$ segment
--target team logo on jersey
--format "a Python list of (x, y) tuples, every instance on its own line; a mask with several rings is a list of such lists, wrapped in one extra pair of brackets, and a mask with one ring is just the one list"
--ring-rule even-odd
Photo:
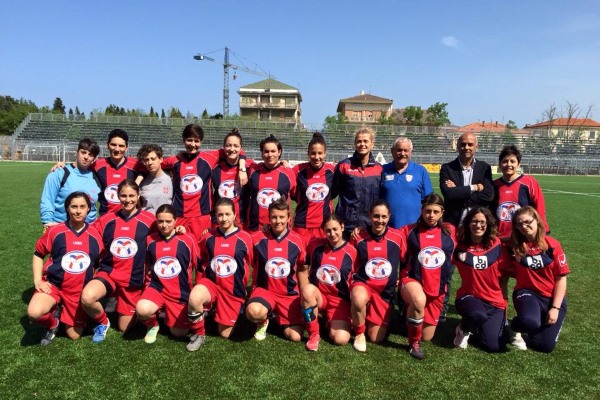
[(113, 184), (108, 186), (107, 186), (105, 190), (104, 191), (104, 196), (108, 203), (116, 204), (120, 203), (117, 190), (118, 186), (118, 184)]
[(406, 176), (406, 180), (407, 182), (411, 182), (413, 179), (413, 175), (411, 175), (407, 174)]
[(278, 200), (282, 196), (277, 190), (270, 188), (266, 188), (259, 191), (257, 195), (257, 202), (260, 207), (267, 208), (274, 201)]
[(562, 267), (564, 267), (567, 263), (566, 255), (563, 253), (564, 254), (560, 254), (558, 258), (559, 264)]
[(392, 271), (392, 265), (387, 259), (375, 257), (366, 262), (365, 271), (368, 277), (372, 279), (379, 280), (386, 279), (391, 275)]
[(270, 278), (277, 279), (281, 279), (286, 278), (289, 274), (291, 270), (289, 261), (283, 258), (275, 257), (268, 260), (265, 265), (265, 270), (267, 274)]
[(218, 189), (218, 193), (220, 197), (224, 198), (233, 199), (239, 195), (241, 191), (241, 186), (237, 181), (233, 180), (225, 180), (219, 185)]
[(420, 251), (418, 255), (418, 261), (424, 268), (429, 269), (436, 269), (441, 267), (444, 263), (446, 259), (445, 253), (441, 249), (437, 247), (432, 246), (428, 246)]
[(154, 271), (157, 276), (163, 279), (170, 279), (175, 277), (179, 275), (182, 269), (180, 264), (178, 260), (173, 257), (167, 256), (159, 259), (155, 262), (154, 267)]
[(133, 257), (137, 254), (138, 249), (138, 245), (133, 239), (125, 237), (120, 237), (113, 240), (110, 246), (110, 252), (116, 257), (122, 259), (127, 259)]
[(473, 265), (474, 269), (479, 270), (483, 270), (488, 268), (488, 261), (487, 256), (483, 255), (485, 256), (473, 256)]
[(530, 269), (535, 270), (540, 269), (544, 267), (544, 264), (541, 255), (537, 255), (533, 256), (527, 256), (526, 259), (527, 264)]
[(225, 255), (220, 255), (213, 258), (210, 264), (210, 268), (214, 271), (217, 276), (224, 278), (232, 275), (236, 272), (237, 268), (237, 263), (235, 259), (229, 256)]
[(62, 269), (68, 273), (75, 274), (79, 274), (83, 273), (87, 270), (91, 263), (89, 255), (81, 251), (72, 251), (67, 253), (62, 257), (61, 261), (61, 265)]
[(465, 262), (467, 255), (467, 253), (465, 252), (460, 252), (459, 254), (458, 252), (458, 257), (461, 262)]
[(335, 285), (341, 281), (341, 274), (339, 270), (335, 267), (331, 265), (322, 265), (317, 269), (316, 276), (320, 283), (331, 286)]
[(497, 218), (501, 221), (506, 221), (510, 222), (515, 212), (520, 208), (521, 208), (519, 204), (514, 202), (504, 202), (499, 205), (496, 212)]
[(188, 174), (181, 179), (180, 186), (181, 191), (186, 194), (193, 194), (197, 193), (201, 191), (203, 187), (203, 182), (201, 178), (197, 175), (193, 174)]
[(309, 185), (305, 193), (309, 201), (316, 202), (323, 202), (329, 193), (329, 188), (326, 184), (320, 183), (316, 183)]

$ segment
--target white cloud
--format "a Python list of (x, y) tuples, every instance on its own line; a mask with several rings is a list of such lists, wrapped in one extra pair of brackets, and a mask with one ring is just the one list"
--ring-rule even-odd
[(460, 45), (460, 42), (456, 37), (452, 36), (445, 36), (441, 39), (441, 43), (447, 47), (456, 48)]

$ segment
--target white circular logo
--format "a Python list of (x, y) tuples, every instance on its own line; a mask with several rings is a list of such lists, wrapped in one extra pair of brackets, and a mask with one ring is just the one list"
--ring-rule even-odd
[(104, 196), (108, 203), (116, 204), (120, 203), (120, 201), (118, 195), (118, 184), (114, 184), (107, 186), (104, 191)]
[(264, 208), (268, 208), (270, 204), (274, 201), (278, 200), (282, 196), (277, 190), (270, 188), (266, 188), (260, 190), (257, 195), (257, 202), (259, 206)]
[(511, 221), (514, 214), (520, 207), (519, 203), (509, 202), (504, 202), (498, 206), (496, 213), (499, 220), (504, 221)]
[(167, 256), (168, 257), (163, 257), (157, 260), (154, 265), (154, 271), (158, 277), (164, 279), (168, 279), (173, 278), (179, 275), (182, 269), (180, 263), (176, 258)]
[(83, 273), (87, 270), (91, 263), (89, 255), (81, 251), (72, 251), (67, 253), (62, 257), (61, 262), (61, 266), (64, 271), (68, 273), (75, 274), (79, 274)]
[(225, 255), (218, 255), (211, 260), (210, 267), (215, 273), (218, 277), (227, 277), (232, 275), (236, 272), (237, 268), (237, 263), (235, 259), (229, 256)]
[(320, 183), (314, 183), (309, 186), (306, 191), (306, 195), (308, 200), (314, 202), (323, 202), (329, 193), (329, 188), (326, 184)]
[(268, 260), (265, 265), (265, 270), (268, 276), (274, 279), (279, 279), (286, 278), (289, 274), (291, 269), (289, 261), (283, 258), (275, 257)]
[(445, 253), (439, 248), (434, 246), (430, 246), (421, 250), (418, 255), (418, 261), (424, 268), (429, 269), (435, 269), (441, 267), (444, 263), (446, 259)]
[(110, 247), (110, 251), (115, 257), (123, 259), (127, 259), (135, 256), (138, 250), (138, 246), (134, 239), (124, 237), (120, 237), (113, 240)]
[(180, 182), (180, 188), (183, 193), (188, 194), (193, 194), (197, 193), (201, 191), (203, 186), (203, 182), (201, 178), (197, 175), (193, 174), (190, 174), (183, 176)]
[(326, 285), (330, 285), (331, 286), (335, 285), (341, 281), (341, 274), (339, 270), (335, 267), (331, 265), (323, 265), (317, 269), (316, 276), (319, 281), (320, 282)]
[(365, 268), (367, 276), (372, 279), (379, 280), (388, 278), (392, 272), (392, 264), (386, 259), (378, 257), (369, 260), (366, 264)]
[(241, 186), (237, 181), (233, 180), (226, 180), (221, 182), (218, 188), (218, 193), (220, 197), (224, 198), (233, 199), (239, 195), (241, 191)]

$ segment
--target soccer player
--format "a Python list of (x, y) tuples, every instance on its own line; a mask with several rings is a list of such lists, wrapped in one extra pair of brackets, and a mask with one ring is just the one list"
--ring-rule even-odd
[(507, 243), (510, 239), (512, 228), (511, 223), (514, 212), (521, 207), (529, 205), (536, 209), (542, 220), (545, 231), (549, 233), (550, 229), (546, 220), (546, 213), (544, 196), (541, 187), (535, 178), (529, 175), (521, 174), (519, 171), (522, 155), (516, 146), (510, 145), (504, 147), (500, 153), (499, 158), (499, 164), (502, 172), (502, 176), (494, 181), (495, 196), (491, 209), (495, 211), (498, 222), (499, 237)]
[(304, 267), (305, 257), (304, 245), (302, 238), (288, 228), (290, 216), (289, 206), (286, 197), (281, 197), (270, 204), (268, 209), (270, 225), (266, 232), (259, 231), (252, 235), (254, 250), (253, 288), (245, 312), (248, 320), (257, 324), (255, 339), (260, 341), (265, 339), (269, 322), (268, 317), (270, 313), (275, 313), (277, 317), (277, 323), (283, 327), (284, 336), (289, 340), (296, 342), (301, 340), (304, 328), (304, 319), (301, 309), (297, 271)]
[(356, 250), (353, 245), (343, 239), (344, 222), (335, 214), (330, 214), (323, 220), (322, 227), (326, 238), (314, 238), (308, 245), (307, 253), (306, 268), (299, 270), (297, 274), (302, 286), (301, 296), (302, 308), (309, 337), (305, 347), (310, 351), (317, 351), (320, 340), (318, 318), (319, 312), (323, 311), (325, 315), (330, 337), (334, 344), (341, 345), (347, 344), (350, 338), (351, 322), (349, 287), (356, 261)]
[(118, 324), (120, 330), (124, 332), (133, 326), (133, 319), (136, 305), (143, 291), (145, 280), (145, 267), (147, 243), (147, 237), (156, 230), (156, 220), (154, 215), (139, 208), (139, 187), (134, 181), (125, 180), (119, 184), (117, 190), (122, 207), (119, 211), (106, 214), (97, 221), (95, 226), (102, 235), (104, 246), (108, 251), (103, 253), (98, 271), (94, 277), (85, 287), (82, 293), (82, 303), (85, 311), (95, 321), (96, 325), (92, 339), (94, 343), (102, 342), (105, 338), (110, 324), (105, 312), (99, 300), (107, 296), (116, 296), (117, 300), (116, 310), (119, 315)]
[(91, 206), (86, 218), (86, 222), (91, 223), (96, 219), (97, 215), (96, 204), (100, 191), (99, 186), (90, 167), (99, 153), (100, 149), (96, 141), (88, 138), (83, 138), (78, 144), (75, 163), (67, 165), (62, 168), (54, 170), (48, 175), (45, 181), (40, 203), (40, 210), (41, 220), (45, 230), (67, 220), (67, 212), (65, 206), (65, 200), (69, 194), (75, 191), (82, 191), (86, 193), (91, 200)]
[[(85, 220), (91, 208), (91, 202), (86, 192), (75, 191), (66, 197), (65, 202), (67, 213), (67, 221), (54, 226), (47, 230), (36, 244), (32, 262), (33, 278), (35, 290), (27, 309), (29, 320), (46, 328), (47, 330), (40, 344), (44, 346), (53, 343), (59, 326), (59, 319), (66, 327), (66, 333), (69, 338), (75, 340), (82, 335), (87, 316), (80, 305), (80, 297), (83, 287), (91, 278), (103, 245), (101, 237), (97, 230), (88, 224)], [(62, 306), (62, 312), (58, 315), (57, 307)], [(45, 256), (49, 257), (44, 264)]]
[(330, 193), (333, 183), (334, 166), (324, 161), (327, 155), (325, 141), (321, 133), (315, 133), (308, 145), (308, 162), (298, 164), (293, 167), (293, 173), (297, 180), (295, 189), (290, 195), (297, 203), (294, 217), (293, 230), (303, 238), (307, 245), (312, 238), (325, 238), (322, 228), (323, 221), (331, 215), (332, 205)]
[(357, 252), (356, 272), (353, 276), (353, 282), (350, 289), (351, 311), (355, 337), (353, 345), (354, 349), (360, 352), (366, 352), (366, 333), (372, 342), (379, 343), (383, 341), (386, 335), (394, 308), (394, 296), (399, 276), (399, 265), (406, 249), (405, 241), (398, 231), (387, 226), (390, 216), (389, 207), (385, 201), (379, 200), (372, 204), (370, 212), (370, 224), (365, 230), (361, 230), (358, 237), (355, 241)]
[(159, 329), (157, 313), (160, 309), (164, 309), (165, 315), (165, 323), (170, 329), (172, 335), (179, 338), (186, 337), (191, 326), (193, 333), (198, 335), (199, 327), (189, 323), (187, 316), (187, 306), (192, 286), (192, 273), (197, 268), (199, 259), (199, 250), (194, 238), (188, 234), (176, 234), (175, 229), (176, 220), (174, 208), (169, 204), (163, 204), (157, 208), (156, 217), (158, 231), (147, 238), (147, 262), (151, 275), (150, 281), (136, 305), (136, 315), (147, 328), (147, 332), (144, 339), (146, 343), (153, 344), (156, 340)]
[(409, 346), (409, 354), (418, 359), (424, 359), (424, 353), (420, 345), (421, 340), (430, 341), (434, 335), (438, 321), (443, 309), (444, 299), (453, 269), (452, 256), (456, 245), (455, 240), (455, 228), (450, 224), (444, 223), (442, 217), (444, 213), (443, 199), (435, 193), (424, 198), (421, 214), (416, 224), (409, 225), (402, 228), (402, 234), (406, 239), (407, 252), (402, 265), (401, 295), (407, 307), (407, 326)]
[(544, 223), (538, 212), (532, 206), (525, 206), (516, 211), (512, 220), (512, 268), (516, 281), (513, 293), (513, 302), (517, 315), (512, 319), (511, 330), (527, 335), (526, 342), (528, 347), (542, 352), (549, 353), (554, 349), (567, 311), (566, 293), (567, 281), (567, 276), (570, 272), (566, 257), (559, 242), (555, 239), (545, 235)]
[(367, 126), (356, 131), (354, 137), (355, 153), (350, 157), (341, 161), (336, 165), (334, 174), (331, 197), (333, 199), (339, 196), (336, 212), (345, 222), (344, 238), (348, 241), (355, 227), (364, 227), (370, 223), (369, 212), (373, 203), (379, 199), (382, 167), (375, 159), (372, 152), (375, 142), (375, 131)]
[[(211, 182), (212, 170), (218, 163), (220, 156), (225, 155), (223, 150), (200, 152), (200, 148), (204, 137), (204, 132), (201, 126), (197, 124), (189, 124), (184, 128), (182, 135), (185, 151), (167, 158), (163, 162), (163, 168), (172, 170), (174, 194), (173, 202), (177, 215), (177, 224), (181, 225), (199, 241), (204, 231), (210, 228), (211, 222), (210, 214), (212, 203), (212, 186)], [(245, 154), (241, 153), (240, 158), (240, 178), (246, 173), (241, 171), (245, 169)]]
[(201, 254), (201, 266), (202, 278), (198, 280), (190, 296), (188, 310), (188, 316), (191, 321), (199, 326), (199, 330), (191, 339), (187, 347), (187, 351), (196, 351), (205, 342), (204, 323), (204, 309), (214, 309), (219, 334), (225, 338), (229, 337), (240, 313), (246, 297), (253, 249), (252, 240), (249, 234), (235, 225), (236, 216), (234, 202), (227, 198), (221, 198), (215, 203), (214, 214), (219, 224), (218, 228), (212, 229), (202, 237), (200, 244)]
[(139, 161), (144, 165), (149, 174), (139, 183), (142, 209), (155, 214), (159, 206), (172, 203), (173, 191), (173, 186), (171, 178), (168, 174), (163, 171), (161, 164), (163, 160), (163, 151), (161, 147), (155, 144), (145, 144), (139, 150), (137, 156)]
[(248, 179), (248, 183), (244, 189), (243, 200), (243, 207), (244, 213), (242, 220), (245, 229), (249, 231), (254, 232), (262, 228), (269, 223), (270, 217), (269, 206), (273, 201), (278, 199), (283, 196), (286, 198), (289, 206), (289, 195), (295, 190), (296, 182), (296, 178), (291, 169), (284, 166), (279, 162), (282, 154), (282, 146), (278, 139), (271, 135), (260, 142), (261, 157), (263, 161), (257, 164), (253, 164)]
[(458, 313), (462, 316), (462, 320), (455, 330), (456, 335), (454, 341), (455, 348), (466, 349), (471, 335), (479, 339), (481, 345), (487, 352), (498, 352), (504, 349), (503, 330), (505, 323), (507, 300), (501, 286), (501, 271), (510, 260), (497, 235), (497, 226), (494, 218), (487, 207), (475, 207), (466, 214), (463, 225), (458, 229), (458, 244), (454, 252), (452, 261), (457, 266), (461, 279), (461, 286), (457, 291), (455, 304)]

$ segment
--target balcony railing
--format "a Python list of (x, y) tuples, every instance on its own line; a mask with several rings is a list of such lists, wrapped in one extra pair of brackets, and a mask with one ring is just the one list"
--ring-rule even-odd
[(250, 102), (240, 101), (240, 108), (264, 109), (289, 109), (294, 110), (298, 107), (298, 103), (288, 104), (290, 103), (276, 102), (261, 103), (259, 102)]

